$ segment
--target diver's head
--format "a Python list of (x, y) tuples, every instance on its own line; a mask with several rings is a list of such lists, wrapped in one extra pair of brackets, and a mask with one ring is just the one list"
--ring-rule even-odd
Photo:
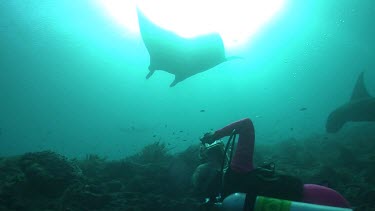
[(220, 163), (222, 161), (224, 154), (224, 145), (223, 141), (219, 140), (217, 140), (211, 144), (202, 144), (200, 148), (200, 152), (199, 155), (202, 161), (203, 160), (209, 162), (216, 162)]
[(220, 178), (221, 165), (223, 160), (224, 150), (224, 144), (221, 140), (217, 140), (211, 144), (202, 144), (199, 155), (201, 159), (202, 159), (204, 163), (198, 166), (195, 171), (193, 175), (192, 180), (195, 192), (199, 195), (205, 197), (212, 196), (218, 194), (219, 190), (221, 177)]
[(220, 168), (218, 168), (218, 166), (208, 162), (203, 164), (202, 164), (197, 167), (192, 177), (192, 182), (194, 190), (194, 192), (197, 196), (205, 198), (208, 197), (215, 196), (219, 193), (220, 189)]

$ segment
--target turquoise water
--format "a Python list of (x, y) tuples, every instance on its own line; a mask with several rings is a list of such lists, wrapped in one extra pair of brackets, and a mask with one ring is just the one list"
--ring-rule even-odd
[(50, 149), (68, 156), (81, 157), (92, 152), (112, 158), (122, 157), (135, 153), (147, 144), (157, 141), (167, 142), (171, 149), (178, 151), (198, 142), (199, 138), (204, 132), (221, 127), (233, 121), (246, 117), (252, 118), (255, 124), (257, 142), (273, 142), (291, 138), (303, 138), (325, 133), (325, 122), (330, 112), (348, 101), (359, 73), (365, 70), (365, 81), (370, 93), (375, 96), (375, 28), (373, 22), (375, 18), (375, 0), (340, 0), (290, 1), (277, 18), (259, 32), (251, 42), (237, 50), (228, 50), (226, 54), (240, 56), (245, 59), (225, 63), (210, 70), (194, 76), (172, 88), (168, 87), (174, 76), (158, 70), (149, 80), (144, 79), (148, 72), (149, 55), (140, 37), (127, 34), (94, 6), (91, 1), (2, 0), (0, 7), (0, 156)]

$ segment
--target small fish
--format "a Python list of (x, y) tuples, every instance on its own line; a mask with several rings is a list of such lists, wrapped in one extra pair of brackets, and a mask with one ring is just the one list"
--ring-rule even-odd
[(201, 110), (199, 111), (201, 112), (205, 112), (205, 110), (203, 109)]
[(154, 139), (156, 136), (157, 135), (153, 135)]
[(185, 140), (181, 140), (185, 142), (188, 140), (184, 139)]
[(178, 132), (182, 133), (184, 131), (181, 130)]
[(294, 129), (295, 128), (291, 127), (290, 130), (293, 131)]
[(304, 111), (308, 109), (305, 107), (303, 107), (298, 110), (300, 111)]

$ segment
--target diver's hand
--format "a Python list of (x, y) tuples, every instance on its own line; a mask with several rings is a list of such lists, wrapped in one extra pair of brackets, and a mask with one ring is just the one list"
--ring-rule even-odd
[(202, 143), (203, 144), (207, 144), (205, 143), (210, 144), (211, 144), (215, 141), (214, 137), (214, 133), (212, 132), (208, 132), (204, 134), (203, 137), (200, 138), (200, 139)]

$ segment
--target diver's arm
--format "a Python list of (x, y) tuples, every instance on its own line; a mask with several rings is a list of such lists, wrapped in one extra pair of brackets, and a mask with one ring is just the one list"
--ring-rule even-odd
[(231, 163), (231, 169), (240, 172), (247, 172), (253, 170), (253, 155), (254, 151), (255, 133), (253, 123), (248, 117), (244, 119), (240, 120), (229, 125), (221, 129), (216, 131), (213, 135), (214, 140), (222, 138), (231, 134), (234, 129), (239, 136), (237, 147)]
[(241, 120), (240, 120), (230, 124), (221, 129), (218, 130), (214, 132), (213, 137), (214, 140), (217, 140), (222, 138), (226, 136), (228, 136), (232, 134), (233, 130), (235, 130), (237, 134), (241, 134), (244, 130), (246, 133), (246, 130), (251, 130), (251, 131), (247, 131), (250, 132), (252, 131), (254, 133), (254, 129), (252, 121), (248, 118), (246, 118)]

